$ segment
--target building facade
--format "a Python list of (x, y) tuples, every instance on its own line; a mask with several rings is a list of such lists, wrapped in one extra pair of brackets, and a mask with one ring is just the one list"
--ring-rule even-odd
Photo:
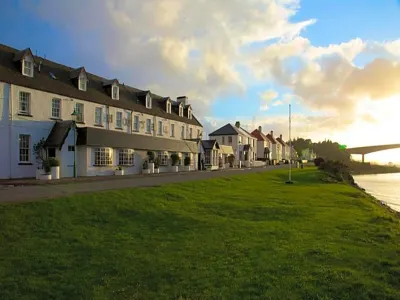
[(271, 157), (272, 142), (271, 141), (262, 131), (262, 127), (260, 125), (257, 130), (256, 128), (251, 134), (253, 136), (257, 139), (257, 146), (256, 150), (257, 156), (257, 160), (270, 161)]
[(176, 101), (168, 97), (163, 97), (119, 83), (117, 79), (108, 80), (89, 73), (83, 68), (73, 69), (33, 55), (29, 49), (20, 51), (0, 44), (0, 138), (2, 142), (0, 161), (0, 178), (23, 178), (34, 177), (38, 165), (34, 153), (34, 145), (44, 137), (48, 156), (57, 158), (60, 162), (61, 177), (73, 177), (75, 172), (80, 176), (112, 175), (117, 166), (122, 166), (127, 174), (136, 174), (141, 172), (148, 151), (154, 151), (161, 164), (160, 171), (167, 171), (170, 163), (170, 154), (175, 153), (181, 157), (190, 156), (192, 168), (197, 170), (198, 148), (197, 143), (185, 140), (202, 137), (203, 127), (195, 117), (186, 97), (178, 97)]
[(270, 131), (266, 136), (269, 140), (271, 144), (271, 151), (270, 156), (273, 163), (276, 163), (282, 160), (282, 145), (278, 142), (274, 136), (274, 135), (273, 131)]
[(257, 153), (256, 146), (257, 139), (244, 129), (240, 126), (240, 122), (236, 122), (235, 125), (227, 124), (224, 126), (209, 134), (210, 139), (215, 139), (220, 145), (224, 145), (231, 146), (234, 153), (236, 165), (240, 162), (245, 165), (251, 166), (253, 161), (257, 160)]
[(282, 134), (277, 138), (276, 139), (281, 146), (281, 160), (289, 160), (290, 156), (290, 147), (283, 139)]

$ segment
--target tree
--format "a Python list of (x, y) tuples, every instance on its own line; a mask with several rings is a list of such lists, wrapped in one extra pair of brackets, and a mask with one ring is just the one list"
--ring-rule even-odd
[(43, 164), (46, 159), (46, 154), (45, 143), (46, 141), (43, 137), (38, 143), (34, 144), (33, 148), (34, 156), (35, 154), (35, 159), (37, 163), (40, 168), (43, 168)]

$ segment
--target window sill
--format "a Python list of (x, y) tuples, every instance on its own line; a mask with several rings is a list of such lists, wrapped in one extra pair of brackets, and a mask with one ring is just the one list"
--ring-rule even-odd
[(98, 124), (94, 124), (94, 126), (99, 127), (105, 127), (102, 125)]
[(24, 113), (19, 113), (16, 115), (20, 116), (31, 117), (34, 117), (30, 114)]
[(121, 127), (115, 127), (116, 130), (123, 130), (123, 128)]
[(138, 130), (132, 130), (132, 132), (137, 133), (141, 132)]
[(52, 118), (48, 118), (51, 120), (58, 121), (64, 121), (60, 118), (51, 117)]
[(125, 167), (133, 167), (136, 165), (125, 165), (121, 164), (118, 166)]
[(144, 132), (149, 135), (153, 133), (150, 132)]
[(93, 167), (113, 167), (113, 165), (93, 165)]
[(26, 166), (30, 166), (34, 164), (30, 163), (26, 162), (27, 163), (18, 163), (18, 165)]
[(76, 124), (83, 124), (84, 126), (85, 122), (83, 121), (75, 121)]

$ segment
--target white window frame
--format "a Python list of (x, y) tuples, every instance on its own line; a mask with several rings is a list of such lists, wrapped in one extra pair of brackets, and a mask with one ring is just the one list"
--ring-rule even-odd
[(157, 135), (160, 136), (164, 135), (163, 134), (163, 123), (162, 121), (158, 121)]
[(171, 124), (170, 127), (171, 137), (175, 137), (175, 124)]
[(192, 136), (193, 132), (192, 128), (189, 128), (189, 138), (192, 139), (193, 138), (193, 134)]
[[(96, 107), (95, 110), (95, 125), (102, 126), (103, 124), (103, 108), (101, 107)], [(100, 114), (98, 113), (99, 111), (100, 113)]]
[(113, 164), (113, 153), (112, 148), (100, 147), (98, 148), (93, 148), (94, 158), (94, 166), (109, 166)]
[(158, 158), (160, 166), (168, 166), (169, 164), (169, 154), (167, 152), (163, 151), (159, 152), (158, 153)]
[(152, 107), (152, 103), (151, 99), (152, 100), (150, 95), (147, 95), (146, 98), (146, 108), (151, 109)]
[[(31, 93), (22, 91), (20, 91), (19, 94), (19, 103), (18, 112), (21, 114), (30, 115), (31, 101)], [(25, 103), (26, 109), (24, 110), (21, 109), (21, 107), (22, 101), (26, 101)]]
[(22, 73), (24, 76), (33, 77), (33, 72), (34, 66), (34, 62), (26, 57), (23, 59), (22, 68)]
[(211, 156), (212, 150), (206, 149), (204, 153), (204, 159), (205, 157), (204, 161), (205, 165), (211, 165)]
[(122, 121), (123, 113), (119, 111), (117, 111), (116, 114), (116, 128), (121, 129), (122, 129)]
[(233, 140), (233, 137), (232, 136), (228, 136), (228, 144), (232, 144)]
[(182, 117), (183, 117), (183, 106), (181, 103), (179, 106), (179, 116)]
[(84, 104), (82, 103), (76, 103), (75, 105), (76, 121), (79, 122), (83, 123), (84, 121)]
[(134, 166), (134, 150), (132, 149), (120, 149), (119, 152), (119, 161), (118, 165), (125, 166)]
[[(27, 134), (19, 134), (19, 163), (30, 163), (31, 161), (31, 136)], [(21, 142), (22, 142), (21, 138), (26, 138), (28, 139), (23, 141), (25, 143), (21, 144)], [(21, 158), (22, 155), (27, 158), (25, 160)], [(24, 151), (24, 154), (22, 154), (22, 151)]]
[(190, 108), (188, 110), (188, 118), (191, 119), (192, 119), (192, 112)]
[[(52, 118), (57, 119), (61, 119), (61, 99), (59, 98), (54, 98), (52, 99), (52, 103), (51, 114)], [(56, 103), (58, 103), (58, 107), (55, 106), (57, 106)], [(58, 110), (58, 115), (57, 113)]]
[(139, 116), (135, 115), (133, 118), (133, 131), (134, 131), (138, 132), (139, 130), (139, 125), (140, 119), (139, 121)]
[(85, 74), (84, 73), (80, 73), (82, 74), (79, 74), (78, 81), (78, 89), (82, 91), (87, 91), (87, 78)]
[(166, 109), (167, 113), (169, 113), (170, 115), (172, 108), (172, 106), (170, 101), (167, 101), (167, 105)]
[(146, 119), (146, 133), (149, 134), (151, 133), (151, 119)]
[(184, 139), (185, 137), (185, 127), (183, 126), (181, 126), (181, 139)]
[(112, 91), (111, 89), (112, 95), (112, 99), (115, 100), (119, 100), (119, 87), (115, 84), (113, 85), (112, 86)]
[(225, 138), (226, 137), (222, 136), (222, 143), (224, 146), (225, 142)]

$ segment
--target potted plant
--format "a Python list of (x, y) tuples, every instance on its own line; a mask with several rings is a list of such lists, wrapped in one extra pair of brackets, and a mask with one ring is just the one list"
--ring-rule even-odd
[(155, 158), (154, 161), (154, 173), (157, 174), (159, 173), (159, 169), (160, 163), (158, 158)]
[(50, 161), (48, 160), (44, 160), (43, 163), (43, 170), (44, 172), (39, 177), (40, 180), (50, 180), (52, 179), (51, 172), (51, 168)]
[(55, 158), (49, 158), (48, 160), (50, 165), (51, 171), (51, 179), (60, 179), (60, 161)]
[(124, 175), (124, 171), (122, 167), (123, 166), (118, 165), (116, 169), (115, 170), (115, 174), (116, 176), (120, 176)]
[(150, 174), (149, 166), (148, 165), (148, 161), (146, 161), (148, 160), (144, 161), (143, 166), (142, 173), (145, 174)]
[(36, 175), (36, 179), (40, 179), (40, 177), (43, 173), (44, 174), (43, 166), (44, 160), (45, 162), (46, 152), (44, 147), (45, 143), (45, 139), (43, 137), (38, 143), (34, 144), (33, 148), (33, 152), (34, 152), (37, 165)]
[(185, 171), (189, 171), (191, 170), (190, 166), (191, 162), (191, 160), (190, 156), (186, 156), (184, 159)]
[(149, 151), (147, 152), (148, 160), (148, 168), (150, 173), (154, 173), (154, 165), (155, 155), (154, 151)]
[(176, 153), (172, 153), (174, 154), (171, 154), (171, 164), (172, 162), (171, 171), (174, 172), (178, 172), (178, 165), (177, 165), (179, 161), (179, 157)]

